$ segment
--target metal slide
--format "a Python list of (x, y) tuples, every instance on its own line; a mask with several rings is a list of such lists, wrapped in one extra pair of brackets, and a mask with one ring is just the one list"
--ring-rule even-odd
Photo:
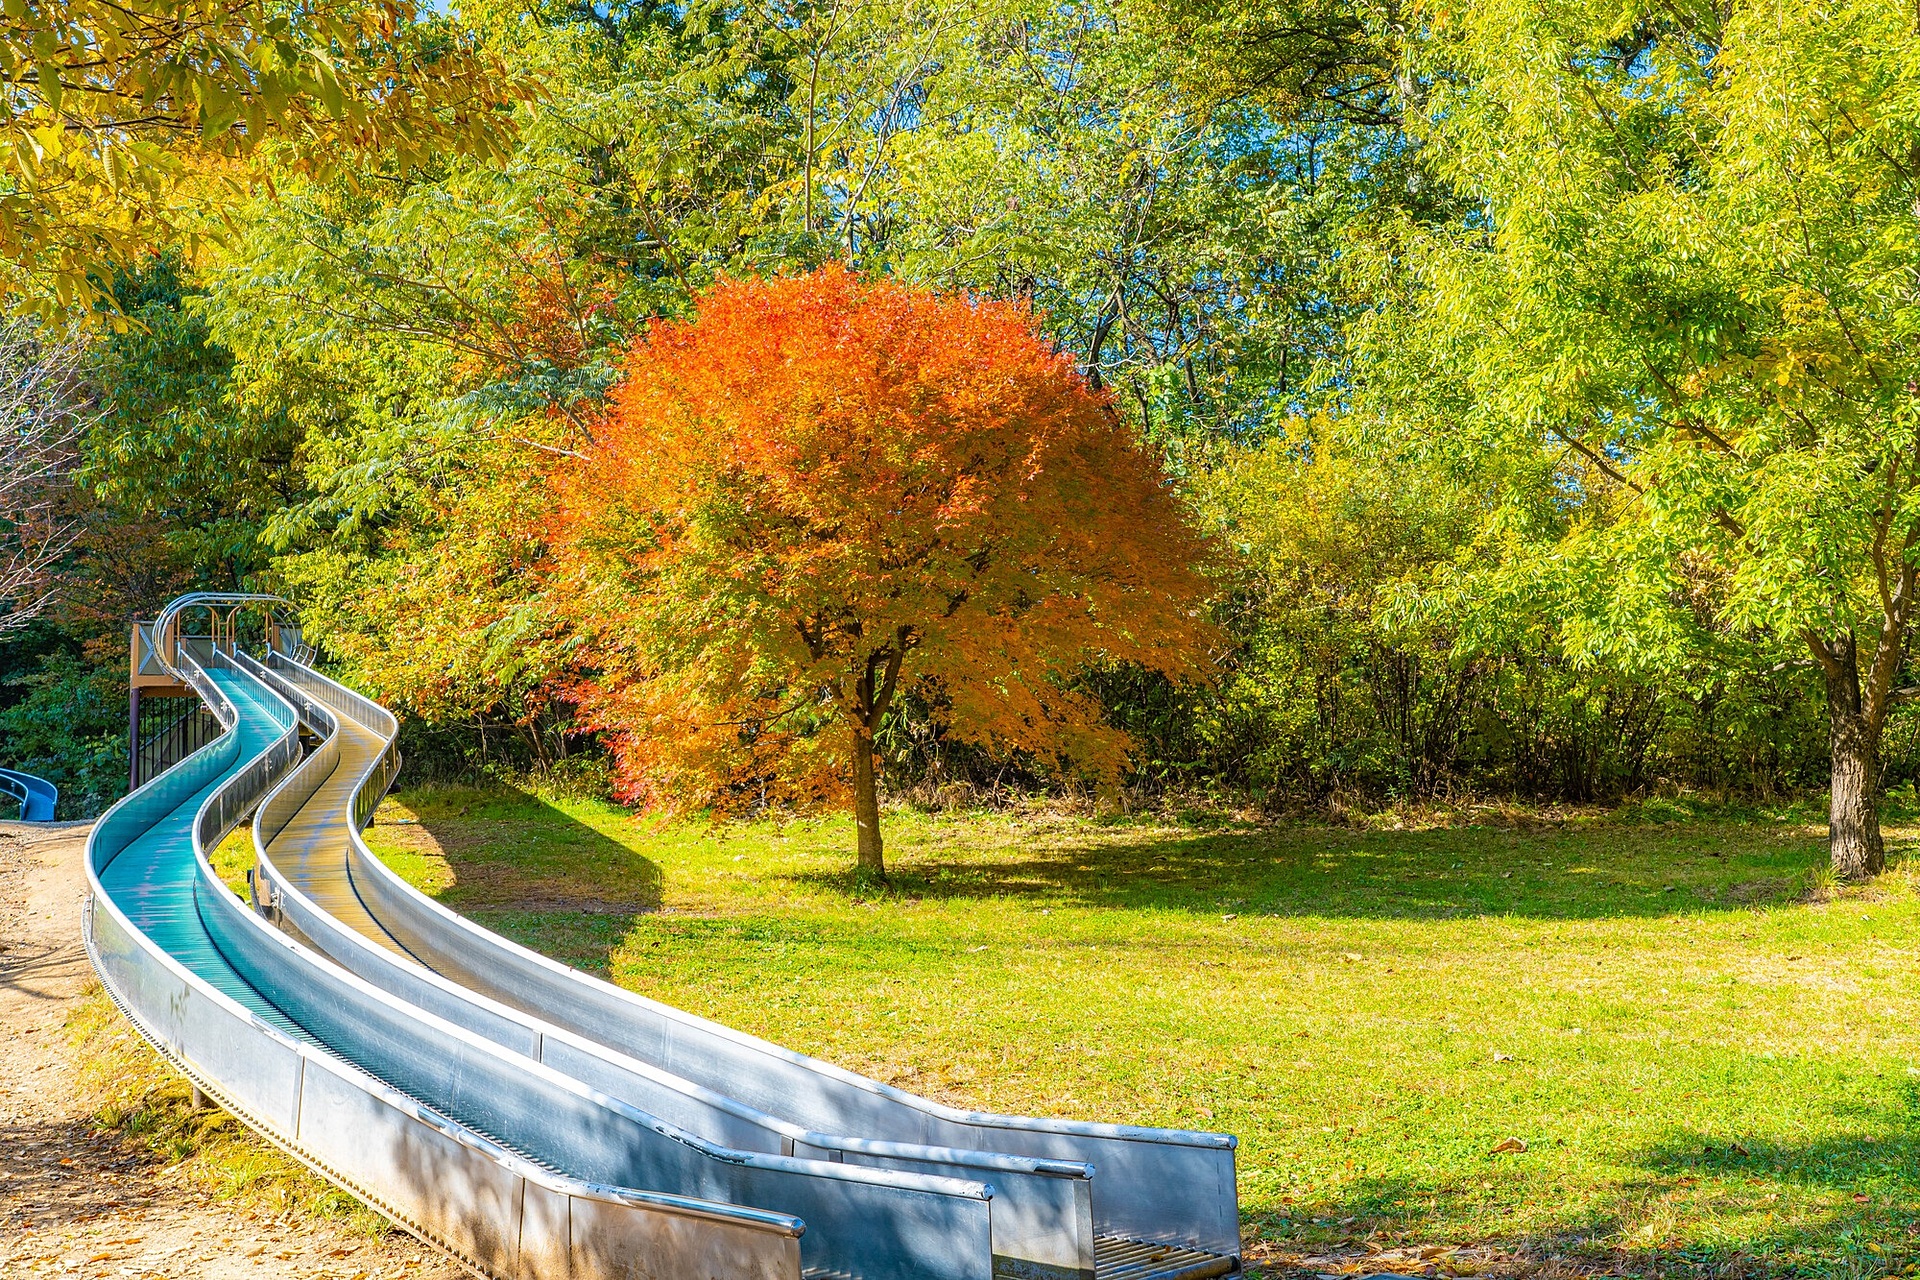
[(19, 820), (33, 822), (49, 822), (54, 820), (58, 796), (57, 789), (53, 784), (35, 776), (12, 769), (0, 768), (0, 797), (19, 801)]
[[(473, 1177), (442, 1184), (437, 1160), (380, 1160), (362, 1140), (350, 1149), (373, 1169), (340, 1168), (317, 1124), (286, 1133), (152, 1027), (108, 979), (136, 1022), (204, 1087), (269, 1136), (489, 1275), (1075, 1277), (1129, 1280), (1192, 1280), (1239, 1270), (1232, 1138), (1214, 1135), (1002, 1117), (953, 1111), (623, 991), (514, 946), (419, 895), (370, 855), (357, 835), (398, 768), (392, 715), (278, 650), (256, 661), (232, 646), (199, 662), (177, 628), (192, 599), (172, 605), (153, 628), (154, 641), (232, 728), (216, 743), (116, 807), (96, 830), (89, 868), (106, 868), (95, 894), (111, 903), (116, 877), (156, 865), (185, 880), (208, 946), (272, 1014), (254, 1008), (257, 1036), (294, 1036), (307, 1056), (324, 1054), (412, 1104), (412, 1123), (388, 1117), (382, 1131), (440, 1125), (495, 1165), (519, 1208), (466, 1191)], [(255, 915), (217, 883), (202, 853), (255, 803)], [(159, 819), (119, 849), (119, 828), (232, 791), (219, 818), (198, 817), (189, 842)], [(568, 1204), (566, 1248), (528, 1233), (526, 1205), (531, 1202)], [(282, 729), (273, 747), (251, 750), (244, 703)], [(645, 1202), (649, 1231), (623, 1230), (604, 1206)], [(316, 743), (297, 764), (283, 748), (302, 725)], [(693, 1241), (725, 1241), (726, 1262), (699, 1254)], [(133, 928), (172, 956), (171, 934)], [(224, 993), (218, 968), (197, 976)], [(653, 1229), (671, 1216), (679, 1232)]]

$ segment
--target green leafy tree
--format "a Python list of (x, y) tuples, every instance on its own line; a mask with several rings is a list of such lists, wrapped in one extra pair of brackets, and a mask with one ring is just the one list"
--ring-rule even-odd
[(546, 86), (539, 105), (523, 107), (515, 152), (502, 166), (457, 159), (376, 189), (282, 174), (278, 198), (249, 205), (237, 251), (209, 272), (208, 323), (235, 354), (235, 396), (254, 413), (296, 423), (305, 491), (278, 513), (266, 532), (285, 580), (304, 600), (310, 632), (365, 687), (431, 724), (468, 727), (481, 743), (499, 721), (540, 760), (565, 750), (564, 712), (538, 693), (559, 661), (543, 634), (540, 538), (530, 462), (579, 450), (614, 376), (609, 355), (632, 334), (637, 319), (677, 307), (693, 284), (711, 280), (758, 224), (752, 193), (770, 184), (762, 145), (771, 126), (737, 102), (718, 101), (674, 80), (675, 31), (639, 7), (611, 6), (590, 21), (579, 13), (478, 9), (516, 74)]
[(1426, 163), (1472, 208), (1468, 218), (1432, 228), (1407, 225), (1372, 258), (1384, 304), (1358, 334), (1366, 359), (1354, 434), (1407, 441), (1427, 456), (1494, 459), (1523, 498), (1501, 519), (1569, 518), (1570, 532), (1532, 572), (1561, 610), (1573, 650), (1644, 669), (1693, 661), (1704, 638), (1738, 644), (1751, 656), (1812, 658), (1825, 682), (1831, 733), (1831, 856), (1840, 876), (1872, 875), (1885, 865), (1876, 807), (1883, 728), (1901, 689), (1920, 570), (1920, 404), (1913, 345), (1920, 305), (1912, 285), (1920, 163), (1909, 125), (1920, 105), (1913, 13), (1882, 4), (1532, 5), (1496, 0), (1441, 14), (1408, 56), (1430, 90), (1421, 127)]
[(115, 307), (133, 323), (123, 333), (98, 335), (89, 349), (89, 381), (102, 409), (82, 439), (76, 480), (90, 494), (96, 520), (150, 530), (160, 525), (166, 557), (203, 584), (238, 587), (266, 564), (259, 534), (273, 515), (302, 495), (295, 457), (300, 441), (297, 426), (281, 413), (254, 414), (231, 400), (232, 353), (214, 340), (197, 306), (205, 294), (190, 278), (178, 252), (152, 257), (138, 271), (121, 273), (114, 282)]
[(1444, 593), (1451, 564), (1471, 557), (1487, 497), (1449, 477), (1401, 470), (1396, 476), (1373, 460), (1349, 458), (1320, 442), (1279, 439), (1257, 448), (1231, 450), (1196, 487), (1211, 518), (1225, 528), (1236, 555), (1230, 571), (1242, 644), (1220, 710), (1258, 724), (1247, 762), (1248, 780), (1320, 799), (1347, 794), (1430, 797), (1453, 784), (1470, 715), (1478, 709), (1492, 666), (1487, 652), (1512, 648), (1509, 636), (1474, 635), (1474, 619), (1459, 610), (1408, 609), (1402, 603)]
[[(23, 762), (61, 785), (63, 816), (90, 816), (118, 795), (126, 780), (127, 625), (187, 589), (263, 586), (268, 557), (258, 535), (269, 514), (299, 496), (300, 473), (293, 463), (297, 439), (285, 418), (254, 419), (228, 400), (231, 360), (191, 309), (196, 292), (177, 255), (169, 254), (113, 279), (114, 307), (130, 321), (124, 333), (96, 332), (69, 351), (64, 375), (77, 412), (71, 412), (55, 486), (41, 485), (42, 523), (62, 533), (41, 579), (50, 595), (38, 620), (24, 632), (0, 638), (0, 734), (12, 762)], [(25, 450), (0, 455), (0, 473), (31, 457)]]
[(945, 288), (965, 287), (1032, 300), (1052, 329), (1150, 434), (1177, 447), (1260, 434), (1316, 396), (1310, 375), (1339, 345), (1338, 313), (1330, 296), (1335, 229), (1361, 205), (1356, 196), (1379, 154), (1365, 155), (1366, 131), (1347, 118), (1233, 91), (1167, 38), (1169, 18), (1153, 5), (1097, 3), (1059, 8), (1009, 2), (981, 16), (979, 33), (924, 79), (924, 106), (910, 126), (870, 141), (843, 209), (849, 260)]

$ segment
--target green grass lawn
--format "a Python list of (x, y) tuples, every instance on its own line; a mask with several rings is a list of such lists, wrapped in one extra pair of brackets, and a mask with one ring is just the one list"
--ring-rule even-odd
[[(1920, 892), (1902, 864), (1869, 889), (1830, 892), (1819, 831), (1802, 814), (1698, 817), (1673, 804), (1551, 823), (1378, 830), (1030, 814), (887, 815), (893, 885), (882, 893), (850, 877), (851, 824), (838, 820), (709, 827), (659, 823), (598, 803), (459, 789), (421, 789), (387, 802), (368, 838), (410, 879), (491, 927), (642, 992), (936, 1098), (972, 1107), (1237, 1133), (1242, 1207), (1256, 1254), (1280, 1263), (1413, 1245), (1468, 1246), (1454, 1270), (1560, 1255), (1621, 1267), (1853, 1275), (1900, 1271), (1920, 1255), (1920, 986), (1914, 981)], [(1895, 856), (1920, 830), (1894, 828)]]

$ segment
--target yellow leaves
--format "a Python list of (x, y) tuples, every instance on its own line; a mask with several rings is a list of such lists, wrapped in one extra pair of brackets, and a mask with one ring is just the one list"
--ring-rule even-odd
[(12, 148), (13, 166), (18, 173), (26, 179), (29, 185), (37, 185), (39, 181), (39, 167), (42, 150), (39, 141), (30, 134), (16, 140)]
[(1828, 328), (1832, 321), (1831, 306), (1826, 297), (1815, 289), (1794, 282), (1781, 290), (1778, 306), (1782, 319), (1790, 326), (1798, 328)]
[(59, 68), (49, 61), (39, 61), (36, 66), (36, 86), (49, 109), (56, 113), (60, 111), (64, 97), (64, 89)]
[(346, 94), (333, 67), (323, 54), (316, 52), (313, 56), (314, 69), (313, 73), (315, 92), (327, 113), (337, 119), (346, 116)]
[(425, 36), (410, 25), (413, 7), (379, 0), (321, 0), (289, 10), (251, 0), (183, 0), (160, 23), (146, 6), (128, 7), (113, 0), (69, 0), (34, 7), (23, 0), (0, 0), (10, 24), (0, 31), (0, 66), (15, 97), (0, 129), (0, 217), (0, 256), (38, 278), (55, 306), (97, 302), (96, 278), (194, 219), (174, 201), (188, 161), (217, 156), (245, 157), (276, 132), (287, 140), (290, 165), (325, 174), (360, 152), (380, 152), (411, 166), (444, 151), (490, 156), (501, 154), (513, 124), (490, 107), (532, 95), (472, 41)]
[(119, 149), (110, 142), (102, 144), (100, 156), (102, 174), (109, 189), (116, 195), (120, 194), (126, 177), (126, 169)]

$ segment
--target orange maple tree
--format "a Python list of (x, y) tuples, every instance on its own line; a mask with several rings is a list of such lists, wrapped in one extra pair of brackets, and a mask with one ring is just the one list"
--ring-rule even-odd
[(690, 320), (658, 323), (626, 356), (623, 381), (589, 452), (561, 467), (554, 598), (582, 641), (593, 672), (572, 694), (614, 747), (620, 785), (629, 800), (735, 809), (770, 798), (807, 805), (853, 802), (860, 867), (884, 875), (874, 735), (904, 689), (916, 689), (950, 733), (1000, 751), (1025, 750), (1063, 770), (1113, 780), (1131, 744), (1075, 678), (1091, 662), (1136, 663), (1182, 681), (1206, 679), (1214, 632), (1205, 615), (1207, 541), (1191, 527), (1157, 460), (1017, 304), (933, 293), (829, 268), (802, 277), (722, 282), (700, 298)]

